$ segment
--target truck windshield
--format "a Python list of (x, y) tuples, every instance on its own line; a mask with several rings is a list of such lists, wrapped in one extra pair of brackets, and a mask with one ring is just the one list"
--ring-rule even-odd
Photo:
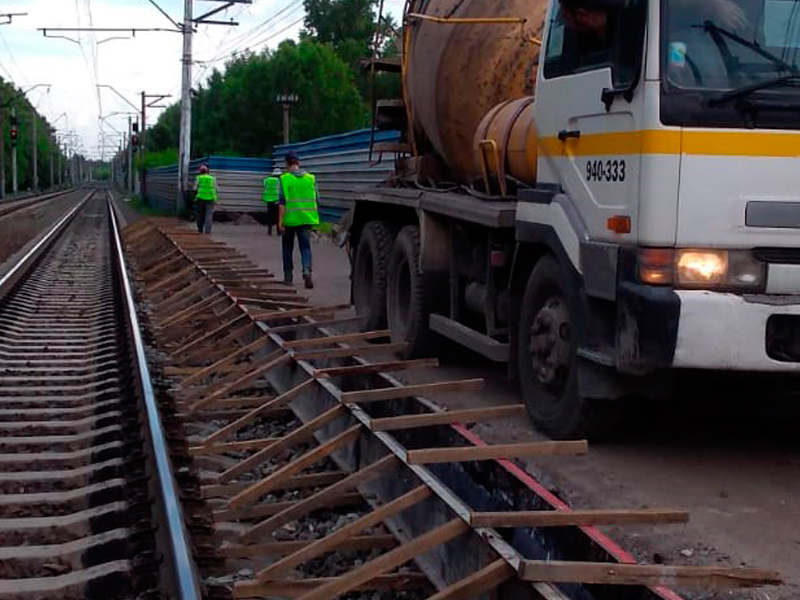
[(691, 126), (753, 127), (800, 128), (800, 0), (662, 0), (663, 72), (662, 120), (667, 124)]

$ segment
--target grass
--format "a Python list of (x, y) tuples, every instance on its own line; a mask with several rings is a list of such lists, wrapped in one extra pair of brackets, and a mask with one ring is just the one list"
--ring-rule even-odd
[(144, 216), (175, 216), (172, 212), (157, 209), (148, 205), (138, 196), (134, 196), (128, 204), (138, 213)]

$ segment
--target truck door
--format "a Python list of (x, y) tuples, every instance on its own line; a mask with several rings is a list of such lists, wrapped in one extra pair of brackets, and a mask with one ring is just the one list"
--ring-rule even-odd
[(643, 95), (639, 82), (643, 64), (646, 0), (634, 0), (630, 2), (608, 0), (594, 5), (602, 8), (564, 10), (558, 0), (552, 0), (543, 66), (540, 71), (536, 94), (535, 120), (540, 137), (539, 160), (539, 181), (560, 184), (575, 206), (593, 240), (620, 240), (619, 236), (606, 228), (609, 217), (622, 215), (630, 217), (631, 231), (625, 241), (635, 242), (636, 234), (640, 160), (639, 109)]

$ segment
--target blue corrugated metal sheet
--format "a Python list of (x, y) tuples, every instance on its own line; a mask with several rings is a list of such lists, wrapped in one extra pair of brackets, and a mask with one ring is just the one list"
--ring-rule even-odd
[[(211, 156), (190, 161), (190, 177), (196, 176), (201, 165), (205, 163), (216, 177), (220, 191), (219, 210), (234, 212), (261, 212), (267, 210), (261, 200), (262, 181), (265, 174), (271, 171), (272, 159), (261, 159), (220, 156)], [(148, 203), (160, 210), (174, 213), (177, 194), (177, 165), (148, 170), (147, 181)]]
[[(287, 152), (294, 151), (300, 157), (303, 168), (316, 175), (320, 196), (320, 214), (323, 220), (329, 222), (337, 222), (353, 203), (355, 190), (360, 187), (377, 184), (387, 178), (393, 167), (391, 159), (376, 165), (370, 162), (369, 149), (371, 132), (369, 128), (288, 145), (277, 146), (274, 150), (272, 159), (260, 159), (220, 156), (213, 156), (191, 161), (191, 174), (195, 175), (200, 164), (207, 164), (217, 178), (220, 189), (219, 209), (235, 212), (260, 212), (265, 210), (265, 206), (261, 201), (261, 183), (264, 176), (271, 171), (273, 162), (280, 165)], [(177, 187), (177, 165), (148, 170), (148, 200), (162, 210), (174, 210)], [(395, 131), (375, 131), (375, 142), (393, 142), (399, 140), (400, 134)]]
[[(329, 136), (292, 144), (276, 146), (273, 151), (273, 161), (278, 162), (290, 151), (295, 151), (300, 157), (335, 152), (345, 152), (349, 150), (361, 150), (370, 148), (371, 129), (362, 129), (346, 133)], [(375, 131), (375, 142), (381, 142), (398, 141), (400, 132), (393, 131)]]
[[(320, 212), (322, 219), (328, 222), (338, 222), (354, 201), (354, 193), (357, 188), (376, 184), (386, 179), (393, 167), (393, 160), (385, 160), (379, 164), (370, 163), (369, 151), (371, 135), (370, 128), (355, 131), (288, 145), (278, 146), (274, 149), (273, 159), (277, 165), (290, 150), (296, 152), (301, 161), (303, 168), (316, 175), (320, 197)], [(375, 131), (375, 142), (393, 142), (399, 140), (400, 134), (396, 131)]]

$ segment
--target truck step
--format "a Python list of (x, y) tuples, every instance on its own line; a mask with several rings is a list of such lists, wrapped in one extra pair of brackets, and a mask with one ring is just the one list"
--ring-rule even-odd
[(429, 325), (432, 330), (486, 357), (495, 362), (501, 363), (508, 362), (510, 358), (510, 345), (499, 341), (442, 315), (433, 314), (429, 319)]

